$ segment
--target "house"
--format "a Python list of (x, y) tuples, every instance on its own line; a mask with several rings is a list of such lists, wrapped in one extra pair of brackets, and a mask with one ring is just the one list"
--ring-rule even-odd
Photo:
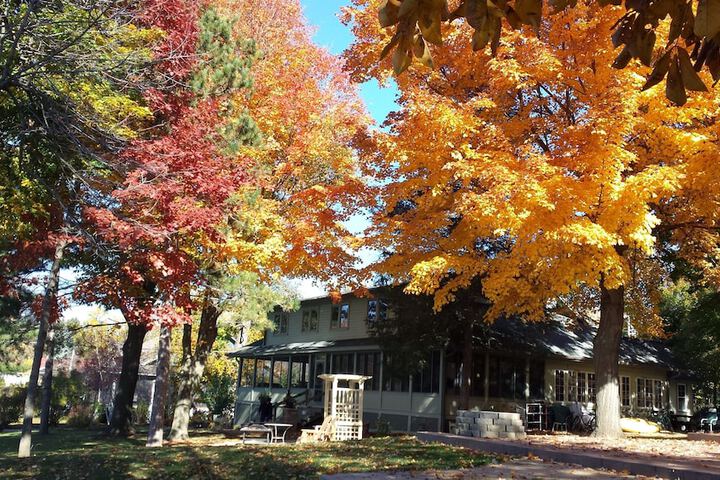
[[(377, 298), (361, 298), (346, 293), (336, 305), (327, 297), (304, 300), (295, 312), (274, 311), (275, 330), (267, 332), (263, 340), (240, 348), (228, 355), (238, 360), (239, 368), (235, 414), (235, 424), (241, 424), (257, 418), (257, 407), (261, 393), (270, 393), (273, 403), (278, 403), (289, 393), (310, 408), (321, 410), (322, 406), (322, 382), (316, 378), (323, 373), (355, 373), (373, 377), (365, 385), (364, 420), (372, 427), (382, 422), (397, 431), (435, 430), (446, 431), (461, 404), (462, 358), (448, 351), (428, 351), (424, 368), (408, 376), (390, 376), (386, 354), (368, 329), (369, 322), (381, 321), (388, 304)], [(471, 378), (470, 407), (510, 411), (529, 402), (562, 403), (581, 402), (587, 404), (595, 401), (595, 376), (592, 363), (592, 344), (595, 328), (591, 324), (573, 325), (566, 317), (554, 316), (545, 322), (526, 323), (518, 319), (500, 319), (491, 326), (487, 348), (475, 350)], [(620, 385), (622, 406), (625, 411), (633, 414), (666, 408), (678, 413), (690, 413), (693, 406), (690, 377), (684, 375), (665, 343), (623, 337), (621, 348)]]

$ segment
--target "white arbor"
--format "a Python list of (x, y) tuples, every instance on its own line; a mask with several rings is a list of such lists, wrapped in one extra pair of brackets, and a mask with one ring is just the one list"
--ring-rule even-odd
[(344, 440), (361, 439), (363, 430), (363, 410), (364, 382), (373, 377), (351, 374), (324, 374), (317, 376), (324, 381), (324, 415), (326, 420), (330, 420), (334, 425), (333, 433), (331, 439), (339, 441)]

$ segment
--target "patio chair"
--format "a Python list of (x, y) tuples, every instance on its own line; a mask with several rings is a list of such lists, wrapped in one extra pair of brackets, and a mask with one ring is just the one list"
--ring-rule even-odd
[(572, 415), (570, 409), (566, 406), (559, 404), (553, 404), (550, 408), (550, 414), (552, 421), (552, 431), (563, 431), (568, 432), (568, 426), (572, 420)]
[(569, 408), (572, 416), (572, 421), (571, 430), (582, 433), (591, 433), (595, 428), (595, 414), (592, 412), (579, 402), (575, 402), (570, 404)]
[(703, 431), (708, 431), (712, 433), (717, 430), (718, 424), (718, 414), (714, 412), (709, 412), (706, 417), (700, 419), (700, 429)]
[(335, 418), (332, 416), (326, 416), (324, 419), (322, 424), (312, 429), (302, 429), (298, 443), (314, 443), (328, 441), (332, 440), (334, 438), (335, 430)]

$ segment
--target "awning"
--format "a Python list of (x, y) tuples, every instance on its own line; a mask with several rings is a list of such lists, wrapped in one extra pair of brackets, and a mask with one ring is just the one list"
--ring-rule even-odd
[(238, 358), (248, 358), (263, 357), (281, 355), (298, 355), (328, 351), (340, 351), (375, 350), (379, 350), (378, 344), (367, 338), (352, 339), (329, 341), (303, 342), (269, 345), (265, 345), (263, 340), (254, 343), (240, 348), (232, 352), (228, 353), (228, 356)]

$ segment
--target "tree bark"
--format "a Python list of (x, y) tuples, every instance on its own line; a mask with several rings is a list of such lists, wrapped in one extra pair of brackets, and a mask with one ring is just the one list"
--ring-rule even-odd
[(596, 411), (597, 427), (595, 431), (595, 436), (607, 438), (619, 438), (623, 436), (620, 424), (621, 410), (619, 380), (619, 359), (620, 343), (624, 318), (624, 286), (613, 289), (607, 289), (601, 280), (600, 324), (594, 342), (593, 354), (596, 379)]
[(138, 378), (143, 343), (147, 330), (144, 325), (128, 324), (128, 331), (126, 340), (123, 346), (123, 353), (121, 373), (117, 383), (117, 388), (113, 406), (113, 410), (110, 425), (110, 433), (119, 436), (131, 436), (134, 432), (132, 425), (132, 409), (134, 396)]
[(202, 377), (208, 355), (211, 350), (217, 335), (217, 320), (221, 313), (210, 301), (207, 296), (201, 316), (195, 350), (192, 352), (191, 338), (192, 330), (191, 325), (185, 325), (183, 335), (183, 359), (180, 371), (178, 387), (171, 431), (169, 437), (169, 441), (184, 441), (189, 438), (188, 429), (193, 396)]
[(44, 435), (49, 434), (49, 429), (51, 409), (53, 372), (55, 348), (55, 330), (53, 325), (48, 325), (48, 331), (46, 343), (46, 349), (47, 353), (42, 385), (42, 396), (40, 422), (40, 427), (39, 434)]
[(153, 402), (146, 447), (162, 447), (163, 443), (164, 414), (165, 402), (169, 380), (170, 354), (170, 343), (172, 331), (170, 327), (164, 326), (161, 330), (159, 342), (156, 372), (156, 377), (154, 387)]
[(25, 402), (22, 432), (18, 450), (18, 458), (28, 458), (31, 453), (31, 446), (32, 424), (35, 411), (35, 404), (39, 375), (40, 365), (47, 336), (47, 331), (51, 316), (54, 299), (57, 293), (60, 267), (67, 242), (63, 241), (56, 246), (41, 311), (38, 335), (35, 346), (32, 367)]
[(466, 318), (466, 327), (463, 345), (463, 366), (462, 375), (461, 402), (464, 410), (470, 409), (470, 401), (472, 382), (473, 358), (473, 332), (474, 322)]

